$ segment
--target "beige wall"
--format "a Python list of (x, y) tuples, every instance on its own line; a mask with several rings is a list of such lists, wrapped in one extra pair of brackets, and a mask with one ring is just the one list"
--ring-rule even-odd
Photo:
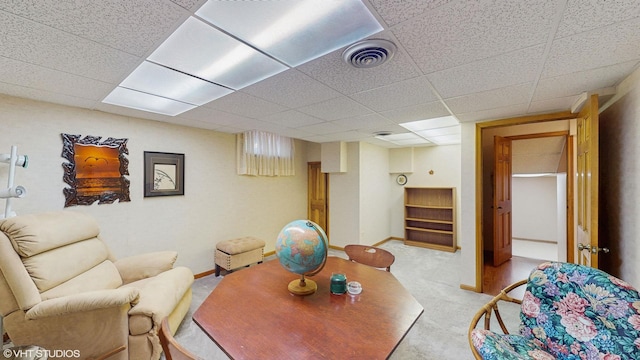
[(366, 143), (360, 143), (360, 167), (361, 171), (360, 180), (360, 225), (361, 223), (359, 243), (367, 245), (373, 245), (383, 240), (387, 239), (390, 235), (390, 217), (392, 210), (390, 206), (390, 189), (388, 180), (389, 176), (389, 149)]
[[(456, 191), (457, 213), (456, 212), (457, 226), (457, 233), (459, 238), (461, 225), (460, 222), (460, 203), (461, 169), (460, 165), (461, 153), (461, 145), (448, 145), (446, 146), (439, 146), (417, 147), (413, 148), (413, 172), (404, 174), (408, 177), (406, 186), (411, 187), (455, 187)], [(390, 179), (391, 185), (391, 205), (393, 209), (392, 225), (391, 230), (394, 237), (404, 238), (404, 187), (397, 184), (396, 181), (397, 174), (392, 174)], [(433, 174), (429, 173), (433, 170)]]
[[(218, 241), (236, 237), (250, 235), (262, 238), (267, 242), (266, 251), (273, 251), (278, 232), (287, 222), (300, 218), (306, 218), (307, 180), (306, 167), (306, 142), (296, 141), (297, 163), (295, 177), (249, 177), (236, 175), (235, 154), (235, 135), (174, 125), (0, 95), (0, 153), (9, 153), (11, 145), (17, 145), (19, 154), (27, 154), (30, 160), (29, 167), (16, 169), (15, 183), (27, 187), (28, 197), (13, 200), (13, 209), (19, 214), (24, 214), (63, 209), (64, 201), (63, 188), (68, 187), (63, 181), (61, 133), (121, 138), (128, 139), (131, 202), (71, 207), (65, 209), (87, 213), (96, 217), (100, 224), (103, 237), (117, 257), (157, 250), (172, 249), (179, 251), (179, 264), (189, 266), (196, 274), (213, 268), (213, 251)], [(143, 198), (143, 151), (185, 153), (185, 196)], [(0, 187), (6, 186), (8, 166), (0, 163)], [(0, 201), (1, 213), (4, 209), (4, 201)]]
[(343, 247), (348, 244), (359, 243), (360, 235), (360, 208), (359, 204), (360, 200), (360, 144), (356, 142), (347, 143), (347, 171), (340, 173), (330, 173), (329, 176), (329, 237), (331, 246)]
[(640, 176), (640, 143), (637, 138), (640, 133), (640, 83), (637, 79), (640, 71), (636, 71), (635, 78), (631, 78), (630, 88), (621, 94), (600, 115), (600, 155), (599, 232), (600, 246), (607, 246), (612, 251), (600, 257), (601, 268), (606, 271), (640, 288), (640, 210), (640, 190), (638, 183)]
[[(404, 187), (396, 183), (397, 173), (390, 174), (388, 170), (394, 166), (395, 157), (391, 156), (389, 149), (366, 143), (347, 143), (347, 171), (343, 173), (330, 173), (330, 237), (332, 245), (339, 247), (352, 243), (371, 245), (381, 242), (391, 237), (404, 238)], [(413, 148), (413, 172), (406, 174), (409, 180), (407, 186), (440, 187), (460, 187), (460, 145)], [(431, 169), (434, 174), (428, 174)]]

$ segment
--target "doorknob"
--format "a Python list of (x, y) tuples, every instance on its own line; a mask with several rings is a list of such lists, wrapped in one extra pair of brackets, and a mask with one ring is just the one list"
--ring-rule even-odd
[(606, 248), (602, 248), (594, 246), (594, 247), (588, 244), (579, 243), (578, 242), (577, 247), (579, 251), (586, 250), (590, 251), (591, 253), (596, 254), (601, 251), (601, 252), (608, 253), (610, 252), (610, 249)]
[(581, 251), (586, 249), (587, 250), (591, 251), (591, 246), (587, 244), (588, 245), (586, 245), (582, 243), (578, 243), (577, 246), (578, 250)]
[(591, 251), (593, 254), (597, 254), (600, 250), (601, 251), (605, 253), (609, 253), (611, 251), (607, 248), (591, 247)]

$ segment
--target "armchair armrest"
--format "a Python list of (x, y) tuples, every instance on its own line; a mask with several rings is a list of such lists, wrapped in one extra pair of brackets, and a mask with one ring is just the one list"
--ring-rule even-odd
[(113, 307), (118, 307), (126, 304), (138, 302), (139, 292), (136, 288), (120, 288), (118, 289), (113, 289), (93, 291), (77, 294), (46, 300), (34, 306), (26, 312), (25, 316), (27, 320), (34, 320), (45, 317), (56, 316), (73, 313)]
[(155, 276), (172, 268), (177, 258), (177, 251), (158, 251), (160, 252), (155, 252), (136, 255), (117, 260), (114, 263), (120, 274), (124, 284), (143, 279)]
[(505, 325), (499, 311), (498, 304), (500, 301), (509, 302), (517, 304), (521, 304), (523, 300), (507, 295), (513, 290), (527, 284), (528, 279), (524, 279), (510, 285), (505, 288), (489, 302), (482, 307), (474, 316), (468, 330), (468, 340), (473, 354), (476, 359), (482, 359), (478, 351), (473, 344), (472, 333), (482, 318), (484, 318), (484, 325), (483, 329), (491, 331), (490, 324), (491, 326), (491, 317), (492, 313), (495, 313), (497, 321), (501, 329), (504, 334), (509, 334), (508, 330)]

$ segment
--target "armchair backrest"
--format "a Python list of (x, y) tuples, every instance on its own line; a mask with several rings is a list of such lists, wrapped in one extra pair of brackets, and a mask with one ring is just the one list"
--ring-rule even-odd
[(534, 340), (539, 346), (559, 359), (576, 358), (603, 359), (606, 354), (629, 354), (633, 360), (640, 357), (640, 295), (631, 285), (600, 270), (575, 264), (561, 263), (543, 263), (531, 272), (522, 304), (520, 333), (525, 337)]
[(116, 288), (122, 285), (122, 280), (111, 260), (111, 255), (107, 247), (99, 238), (99, 230), (97, 222), (89, 215), (70, 211), (58, 211), (38, 214), (13, 217), (0, 221), (0, 270), (20, 309), (27, 310), (43, 300), (86, 291)]

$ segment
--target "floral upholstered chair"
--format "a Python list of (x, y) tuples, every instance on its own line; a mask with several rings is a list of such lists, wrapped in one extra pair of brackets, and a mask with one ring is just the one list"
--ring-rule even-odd
[[(540, 265), (532, 271), (528, 279), (507, 288), (476, 314), (469, 329), (471, 349), (476, 359), (546, 359), (607, 360), (640, 359), (640, 295), (632, 286), (600, 270), (575, 264), (548, 262)], [(498, 301), (509, 301), (521, 304), (520, 319), (520, 335), (508, 334), (498, 310)], [(527, 287), (522, 301), (506, 295), (516, 287), (526, 283)], [(497, 333), (490, 330), (490, 315), (493, 310), (504, 333)], [(485, 317), (485, 329), (475, 328), (481, 317)]]

